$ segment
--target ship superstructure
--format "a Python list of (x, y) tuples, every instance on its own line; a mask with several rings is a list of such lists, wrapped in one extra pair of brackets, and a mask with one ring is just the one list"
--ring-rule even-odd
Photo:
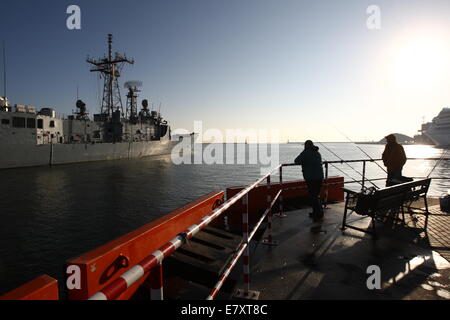
[(426, 123), (422, 125), (422, 130), (423, 134), (432, 140), (437, 146), (442, 147), (450, 147), (450, 108), (446, 107), (447, 108), (443, 108), (437, 116), (433, 118), (432, 122)]
[(170, 127), (167, 121), (163, 119), (159, 112), (149, 110), (149, 104), (147, 100), (142, 100), (142, 108), (138, 112), (138, 95), (141, 83), (137, 81), (126, 82), (125, 86), (128, 90), (127, 97), (126, 110), (123, 109), (118, 79), (125, 64), (134, 64), (134, 61), (117, 52), (113, 57), (112, 50), (112, 35), (108, 35), (108, 56), (100, 59), (88, 59), (87, 61), (94, 66), (90, 72), (99, 72), (104, 80), (103, 97), (100, 114), (93, 114), (93, 120), (90, 119), (86, 104), (81, 100), (76, 101), (76, 111), (66, 118), (57, 116), (55, 108), (43, 107), (38, 111), (35, 107), (17, 104), (13, 108), (9, 103), (6, 97), (0, 97), (0, 168), (6, 168), (75, 162), (131, 158), (170, 153), (174, 143), (170, 141)]

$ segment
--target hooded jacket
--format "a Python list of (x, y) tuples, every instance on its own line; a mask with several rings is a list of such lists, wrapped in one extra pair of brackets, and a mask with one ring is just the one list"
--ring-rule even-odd
[(321, 155), (318, 151), (319, 149), (316, 145), (311, 148), (307, 148), (296, 158), (294, 162), (302, 166), (302, 170), (303, 174), (305, 180), (323, 180), (324, 178)]
[(401, 145), (395, 142), (387, 143), (385, 149), (382, 155), (383, 162), (385, 166), (386, 166), (389, 173), (397, 170), (402, 168), (406, 162), (406, 157), (404, 149)]

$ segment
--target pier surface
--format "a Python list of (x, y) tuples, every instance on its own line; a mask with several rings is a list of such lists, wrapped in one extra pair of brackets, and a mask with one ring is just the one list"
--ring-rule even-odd
[[(250, 260), (251, 272), (251, 290), (260, 291), (260, 299), (282, 300), (297, 299), (396, 299), (450, 299), (450, 214), (441, 212), (436, 205), (430, 207), (428, 233), (423, 232), (423, 216), (417, 215), (418, 220), (408, 215), (406, 219), (407, 225), (388, 223), (377, 223), (378, 238), (375, 242), (370, 235), (352, 229), (340, 230), (345, 203), (330, 204), (325, 212), (325, 217), (321, 232), (317, 233), (310, 232), (311, 220), (308, 216), (309, 208), (287, 212), (287, 218), (274, 217), (273, 226), (274, 239), (278, 241), (278, 246), (267, 246), (260, 243), (254, 245)], [(366, 271), (371, 264), (380, 267), (381, 288), (369, 290), (367, 286), (367, 279), (374, 273)], [(365, 228), (370, 224), (370, 219), (352, 213), (348, 221), (359, 227)], [(244, 288), (242, 281), (237, 287)]]

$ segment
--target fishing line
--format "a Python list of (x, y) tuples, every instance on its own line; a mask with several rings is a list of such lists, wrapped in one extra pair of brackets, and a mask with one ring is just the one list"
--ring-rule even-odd
[[(344, 163), (346, 164), (352, 169), (364, 178), (364, 176), (354, 168), (346, 162), (340, 157), (335, 153), (328, 148), (323, 144), (321, 142), (317, 141), (318, 145), (319, 144), (326, 150), (335, 156), (339, 159)], [(360, 182), (355, 179), (348, 174), (343, 171), (336, 166), (331, 163), (330, 163), (333, 167), (342, 173), (346, 176), (353, 180), (354, 182), (358, 183), (362, 186), (362, 190), (364, 187), (363, 183)], [(377, 188), (379, 188), (379, 187), (369, 180), (368, 180), (371, 184)], [(307, 135), (312, 137), (307, 131), (306, 133)]]
[(333, 127), (334, 128), (341, 134), (350, 142), (352, 143), (362, 152), (373, 162), (381, 169), (387, 174), (389, 173), (380, 165), (367, 153), (360, 147), (354, 142), (346, 135), (341, 131), (339, 129), (332, 125)]
[(445, 150), (445, 152), (443, 152), (441, 156), (438, 161), (437, 161), (432, 169), (427, 176), (427, 178), (429, 178), (431, 174), (435, 169), (439, 163), (443, 160), (445, 155), (447, 154), (448, 150), (449, 149)]
[[(357, 170), (353, 167), (347, 162), (340, 157), (335, 153), (320, 142), (316, 142), (319, 144), (323, 147), (329, 152), (335, 156), (344, 163), (361, 176), (363, 179), (364, 181), (364, 175), (362, 174)], [(378, 189), (380, 188), (370, 180), (366, 180), (368, 181), (375, 187)], [(337, 167), (330, 163), (333, 167), (337, 168)], [(363, 186), (361, 182), (360, 184)], [(343, 172), (342, 170), (341, 172)]]
[[(362, 182), (358, 181), (342, 170), (333, 164), (331, 163), (329, 163), (330, 165), (342, 173), (346, 176), (353, 180), (355, 182), (361, 185), (362, 189), (364, 188), (364, 184), (363, 186)], [(374, 186), (378, 188), (375, 184)]]

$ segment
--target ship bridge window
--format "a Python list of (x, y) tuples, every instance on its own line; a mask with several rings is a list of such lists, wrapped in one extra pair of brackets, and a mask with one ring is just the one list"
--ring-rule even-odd
[(49, 126), (50, 128), (54, 128), (55, 126), (55, 121), (51, 120)]
[(13, 127), (20, 128), (25, 128), (26, 121), (24, 117), (13, 117)]
[(42, 129), (43, 129), (43, 119), (37, 119), (37, 128)]
[(36, 128), (36, 122), (34, 118), (27, 118), (27, 128)]
[(2, 119), (1, 122), (1, 124), (5, 125), (9, 125), (10, 124), (10, 120), (8, 119)]

